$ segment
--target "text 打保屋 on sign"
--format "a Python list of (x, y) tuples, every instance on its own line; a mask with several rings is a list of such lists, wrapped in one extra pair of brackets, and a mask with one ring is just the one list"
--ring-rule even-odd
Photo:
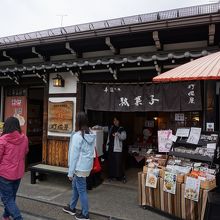
[(73, 103), (72, 101), (58, 102), (53, 102), (49, 101), (48, 110), (48, 130), (51, 132), (57, 132), (68, 133), (72, 132), (73, 128)]

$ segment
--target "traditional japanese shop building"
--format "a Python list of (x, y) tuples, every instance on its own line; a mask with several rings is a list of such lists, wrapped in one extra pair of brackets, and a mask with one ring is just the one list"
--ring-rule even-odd
[[(189, 82), (161, 85), (152, 84), (152, 78), (161, 73), (197, 58), (201, 57), (219, 50), (220, 40), (220, 4), (216, 3), (134, 16), (65, 27), (0, 38), (0, 51), (1, 121), (11, 114), (18, 117), (30, 140), (30, 148), (29, 163), (41, 161), (46, 164), (61, 166), (67, 166), (68, 143), (70, 132), (75, 129), (75, 114), (81, 110), (87, 110), (92, 125), (108, 125), (112, 116), (117, 113), (120, 117), (129, 134), (128, 142), (132, 142), (142, 131), (143, 126), (150, 121), (154, 121), (154, 128), (174, 128), (180, 126), (203, 125), (204, 128), (207, 121), (213, 123), (215, 130), (219, 130), (219, 82), (214, 80), (202, 82)], [(185, 114), (183, 119), (181, 113)]]

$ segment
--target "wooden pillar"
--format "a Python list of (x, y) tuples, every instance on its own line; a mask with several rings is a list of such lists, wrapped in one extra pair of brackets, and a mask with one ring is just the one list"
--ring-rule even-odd
[(49, 87), (47, 84), (44, 88), (44, 96), (43, 113), (43, 137), (42, 146), (43, 144), (42, 153), (42, 163), (46, 164), (47, 162), (47, 151), (48, 147), (47, 149), (48, 142), (47, 138), (48, 124), (48, 101)]
[[(77, 87), (76, 102), (76, 115), (77, 115), (78, 112), (83, 111), (84, 111), (84, 87), (83, 83), (79, 81), (78, 83), (77, 81)], [(76, 130), (78, 130), (78, 126), (76, 125), (78, 125), (77, 121), (77, 117), (76, 117), (76, 121), (75, 124), (76, 122), (75, 126)]]
[(212, 80), (207, 80), (209, 81), (204, 81), (204, 105), (205, 117), (203, 129), (206, 130), (206, 123), (209, 122), (214, 123), (214, 128), (216, 131), (216, 122), (217, 124), (216, 115), (216, 81)]

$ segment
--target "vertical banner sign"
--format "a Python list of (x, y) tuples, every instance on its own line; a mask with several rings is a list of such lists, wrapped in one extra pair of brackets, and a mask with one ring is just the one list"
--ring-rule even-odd
[(201, 96), (200, 82), (198, 81), (192, 81), (188, 82), (184, 82), (179, 85), (180, 86), (181, 94), (180, 92), (181, 100), (181, 111), (197, 111), (198, 109), (202, 109)]
[(26, 135), (27, 127), (27, 100), (26, 96), (7, 96), (5, 100), (5, 119), (11, 116), (18, 118), (23, 133), (24, 132)]
[[(91, 85), (90, 84), (86, 86), (86, 96), (85, 109), (95, 110), (108, 111), (112, 111), (110, 107), (114, 105), (115, 104), (110, 102), (110, 95), (112, 92), (112, 87), (109, 86), (111, 85), (95, 85), (97, 84)], [(115, 87), (115, 89), (119, 89), (117, 88)], [(114, 92), (114, 87), (113, 90)]]
[(163, 92), (161, 88), (162, 88), (160, 84), (154, 85), (156, 84), (151, 84), (153, 85), (144, 85), (143, 89), (145, 105), (144, 106), (144, 110), (147, 111), (162, 111), (163, 107), (162, 104), (163, 96)]
[(143, 86), (135, 85), (120, 85), (122, 86), (117, 86), (118, 88), (114, 94), (111, 94), (115, 96), (111, 96), (111, 100), (114, 100), (114, 111), (121, 111), (126, 112), (131, 111), (131, 108), (134, 111), (144, 111), (144, 101), (143, 90)]
[(169, 83), (167, 84), (163, 84), (163, 111), (170, 112), (176, 111), (180, 111), (180, 95), (181, 91), (179, 89), (179, 83)]
[(50, 102), (49, 100), (48, 109), (48, 129), (50, 132), (54, 132), (71, 133), (73, 129), (73, 103), (72, 101), (58, 102)]

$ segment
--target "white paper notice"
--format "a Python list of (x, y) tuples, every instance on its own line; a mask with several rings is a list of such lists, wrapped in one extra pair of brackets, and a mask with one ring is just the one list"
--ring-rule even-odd
[(169, 139), (174, 142), (176, 142), (177, 138), (178, 137), (174, 135), (170, 135)]
[(190, 132), (189, 138), (187, 139), (187, 143), (196, 144), (198, 144), (200, 138), (201, 132), (201, 128), (193, 127), (191, 127)]
[(216, 149), (216, 143), (208, 143), (207, 146), (208, 149)]
[(188, 137), (189, 135), (190, 129), (188, 128), (178, 128), (176, 132), (176, 136), (179, 137)]

